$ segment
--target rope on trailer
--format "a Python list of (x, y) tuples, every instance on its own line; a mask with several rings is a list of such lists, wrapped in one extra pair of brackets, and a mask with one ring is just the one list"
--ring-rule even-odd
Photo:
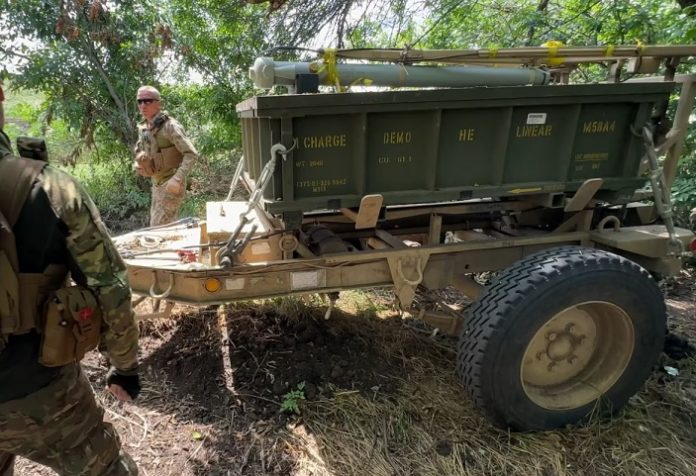
[(422, 282), (423, 278), (423, 273), (421, 267), (421, 257), (418, 255), (415, 268), (417, 272), (417, 276), (415, 280), (410, 280), (406, 278), (403, 272), (402, 261), (401, 259), (398, 260), (397, 267), (397, 271), (401, 279), (407, 284), (411, 286), (418, 286)]

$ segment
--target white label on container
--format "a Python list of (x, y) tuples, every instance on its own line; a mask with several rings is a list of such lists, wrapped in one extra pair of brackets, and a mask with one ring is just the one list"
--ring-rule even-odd
[(325, 270), (316, 270), (318, 271), (294, 272), (291, 273), (291, 289), (295, 290), (313, 288), (325, 286)]
[(245, 278), (236, 278), (232, 279), (225, 279), (225, 289), (228, 290), (240, 290), (244, 288), (245, 280)]
[(252, 255), (256, 255), (269, 254), (271, 251), (270, 245), (266, 242), (260, 242), (258, 243), (252, 243), (251, 250)]
[(526, 123), (529, 125), (542, 125), (546, 123), (547, 115), (547, 113), (530, 113), (527, 115), (527, 119)]

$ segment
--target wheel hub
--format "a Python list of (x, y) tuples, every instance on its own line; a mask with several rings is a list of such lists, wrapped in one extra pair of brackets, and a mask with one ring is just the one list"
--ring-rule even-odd
[(623, 310), (608, 302), (589, 302), (570, 307), (552, 317), (535, 334), (528, 345), (521, 367), (522, 384), (527, 395), (540, 406), (551, 409), (574, 408), (590, 402), (609, 389), (622, 374), (633, 352), (633, 329), (630, 319)]
[(550, 360), (551, 369), (553, 365), (565, 361), (570, 364), (577, 360), (576, 352), (581, 345), (586, 336), (583, 334), (577, 334), (573, 333), (573, 328), (577, 329), (576, 323), (571, 322), (566, 325), (564, 330), (560, 332), (550, 332), (546, 334), (546, 339), (548, 343), (544, 354), (540, 354), (536, 357), (540, 359), (544, 357)]

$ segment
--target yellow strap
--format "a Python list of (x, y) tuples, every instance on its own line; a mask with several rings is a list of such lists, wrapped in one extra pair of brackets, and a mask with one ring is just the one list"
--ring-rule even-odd
[(610, 45), (606, 47), (605, 52), (605, 56), (609, 57), (613, 56), (615, 48), (615, 46), (614, 45)]
[(337, 91), (342, 92), (342, 89), (340, 83), (340, 79), (337, 70), (336, 49), (325, 49), (323, 57), (324, 64), (318, 69), (317, 73), (319, 74), (325, 71), (326, 73), (326, 83), (334, 85), (336, 87)]
[(642, 55), (645, 49), (645, 45), (638, 39), (635, 41), (637, 42), (636, 47), (637, 45), (638, 54), (641, 55)]
[(489, 46), (488, 51), (488, 56), (491, 58), (496, 58), (499, 50), (500, 49), (496, 46)]
[(551, 40), (540, 45), (548, 49), (548, 57), (546, 60), (547, 64), (551, 66), (557, 66), (563, 64), (566, 60), (562, 57), (558, 57), (558, 50), (564, 46), (564, 45), (561, 41)]

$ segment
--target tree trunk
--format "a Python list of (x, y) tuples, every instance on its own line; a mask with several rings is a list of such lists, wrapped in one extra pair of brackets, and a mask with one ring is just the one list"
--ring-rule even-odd
[[(534, 23), (530, 26), (528, 30), (527, 40), (524, 46), (533, 46), (534, 37), (536, 26), (536, 18)], [(549, 2), (549, 0), (540, 0), (540, 1), (537, 7), (536, 12), (538, 14), (546, 10)]]

